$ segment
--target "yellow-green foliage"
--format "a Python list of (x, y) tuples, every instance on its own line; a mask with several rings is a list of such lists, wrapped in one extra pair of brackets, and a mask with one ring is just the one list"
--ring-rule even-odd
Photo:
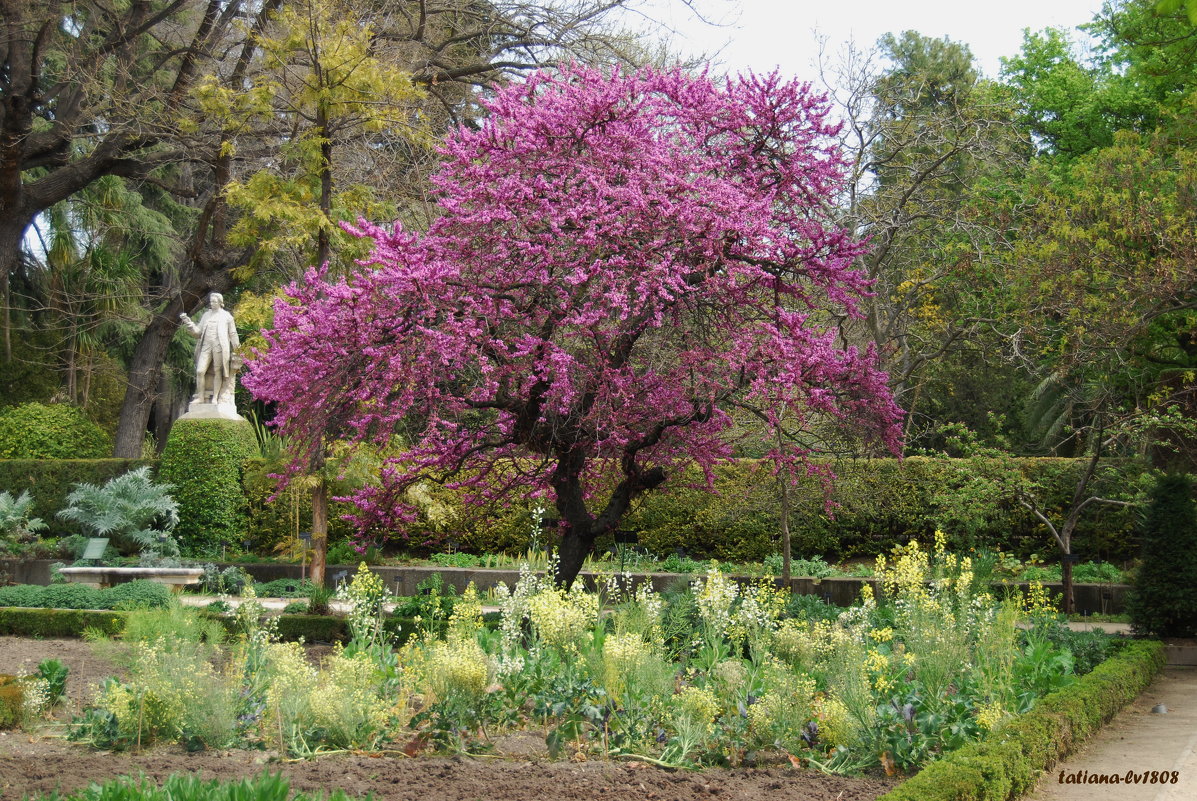
[[(250, 459), (244, 464), (243, 489), (246, 501), (244, 534), (258, 552), (270, 552), (287, 539), (297, 537), (300, 531), (311, 531), (312, 521), (311, 488), (297, 482), (278, 494), (278, 481), (270, 475), (282, 471), (281, 465), (269, 463), (262, 459)], [(353, 526), (342, 518), (351, 510), (350, 505), (335, 501), (329, 503), (329, 540), (333, 542), (349, 537)]]
[(35, 402), (0, 410), (0, 459), (74, 459), (105, 458), (111, 455), (113, 444), (110, 436), (75, 407), (67, 404), (43, 404)]
[(15, 728), (21, 723), (24, 698), (21, 685), (15, 676), (0, 673), (0, 729), (8, 729)]
[(236, 712), (239, 689), (235, 664), (227, 664), (223, 671), (212, 666), (210, 650), (194, 643), (160, 638), (152, 642), (137, 643), (128, 683), (110, 681), (101, 688), (95, 705), (115, 715), (121, 737), (130, 742), (145, 744), (161, 740), (168, 741), (195, 738), (211, 748), (231, 745), (236, 735)]
[(320, 668), (312, 667), (299, 643), (274, 643), (267, 646), (259, 679), (267, 686), (267, 707), (262, 729), (264, 736), (292, 754), (309, 754), (321, 747), (371, 749), (410, 719), (406, 692), (384, 693), (375, 663), (365, 651), (349, 657), (339, 650), (328, 657)]

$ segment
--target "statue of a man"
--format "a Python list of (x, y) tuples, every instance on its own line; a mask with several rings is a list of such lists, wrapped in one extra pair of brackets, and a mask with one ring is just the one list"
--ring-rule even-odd
[[(235, 374), (234, 351), (240, 344), (233, 316), (223, 308), (223, 296), (219, 293), (211, 292), (208, 299), (208, 306), (197, 325), (186, 313), (180, 313), (180, 319), (188, 331), (197, 338), (195, 353), (196, 391), (190, 403), (232, 403), (233, 379)], [(210, 394), (206, 391), (210, 376)]]

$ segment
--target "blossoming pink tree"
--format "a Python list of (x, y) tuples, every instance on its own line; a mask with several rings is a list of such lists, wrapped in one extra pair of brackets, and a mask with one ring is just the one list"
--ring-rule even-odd
[(868, 285), (850, 265), (862, 247), (832, 221), (830, 205), (841, 185), (842, 166), (824, 100), (802, 84), (749, 76), (718, 84), (703, 76), (646, 70), (630, 75), (574, 67), (559, 73), (541, 73), (496, 95), (481, 130), (457, 130), (443, 147), (444, 164), (434, 179), (441, 215), (425, 234), (360, 223), (357, 232), (375, 243), (362, 271), (341, 281), (314, 270), (278, 304), (268, 350), (251, 365), (245, 383), (258, 398), (276, 403), (278, 429), (315, 455), (331, 437), (384, 442), (399, 428), (417, 431), (403, 455), (387, 463), (380, 485), (357, 493), (358, 525), (399, 529), (412, 513), (404, 494), (414, 483), (431, 480), (463, 486), (472, 501), (539, 493), (555, 503), (561, 536), (558, 581), (570, 585), (598, 536), (613, 531), (633, 500), (692, 463), (706, 471), (732, 455), (731, 412), (740, 407), (770, 426), (775, 465), (789, 477), (808, 469), (810, 431), (847, 430), (892, 451), (898, 447), (900, 414), (871, 355), (842, 343), (835, 321), (856, 313), (855, 299)]

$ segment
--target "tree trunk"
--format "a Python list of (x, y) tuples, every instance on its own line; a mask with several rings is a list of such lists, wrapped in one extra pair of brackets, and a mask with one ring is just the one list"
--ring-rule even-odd
[(331, 224), (331, 214), (333, 183), (332, 166), (332, 143), (329, 125), (327, 101), (322, 100), (317, 104), (315, 124), (316, 130), (321, 142), (320, 181), (320, 192), (319, 205), (322, 216), (321, 227), (317, 233), (316, 266), (321, 268), (329, 261), (331, 254), (331, 242), (328, 228)]
[(1062, 589), (1063, 593), (1062, 604), (1062, 612), (1069, 615), (1075, 613), (1075, 600), (1073, 584), (1073, 562), (1070, 553), (1065, 553), (1062, 562)]
[(5, 269), (0, 274), (0, 301), (3, 305), (1, 311), (0, 325), (3, 329), (3, 362), (7, 364), (12, 362), (11, 326), (10, 281), (9, 272)]
[(138, 342), (129, 365), (127, 386), (118, 421), (115, 449), (115, 456), (119, 458), (136, 458), (141, 456), (150, 415), (156, 401), (163, 365), (170, 343), (178, 326), (177, 315), (185, 309), (182, 300), (177, 298), (168, 302), (164, 310), (154, 316)]
[(587, 557), (593, 549), (595, 538), (588, 514), (586, 519), (573, 521), (563, 520), (561, 540), (558, 551), (558, 562), (556, 574), (554, 578), (556, 584), (566, 590), (570, 588), (580, 572)]
[(312, 557), (310, 579), (316, 586), (324, 586), (327, 560), (329, 503), (327, 483), (323, 474), (324, 461), (322, 452), (313, 467), (317, 480), (312, 492), (312, 524), (311, 541)]
[(781, 477), (780, 483), (781, 497), (781, 517), (780, 524), (782, 544), (782, 580), (786, 590), (791, 589), (791, 534), (789, 526), (790, 508), (790, 493), (791, 489), (788, 481)]

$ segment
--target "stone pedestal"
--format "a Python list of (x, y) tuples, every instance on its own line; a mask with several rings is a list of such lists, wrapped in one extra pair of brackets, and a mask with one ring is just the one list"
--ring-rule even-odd
[(211, 419), (242, 420), (246, 419), (238, 414), (234, 403), (230, 402), (213, 403), (209, 402), (193, 402), (188, 405), (187, 412), (178, 419)]

